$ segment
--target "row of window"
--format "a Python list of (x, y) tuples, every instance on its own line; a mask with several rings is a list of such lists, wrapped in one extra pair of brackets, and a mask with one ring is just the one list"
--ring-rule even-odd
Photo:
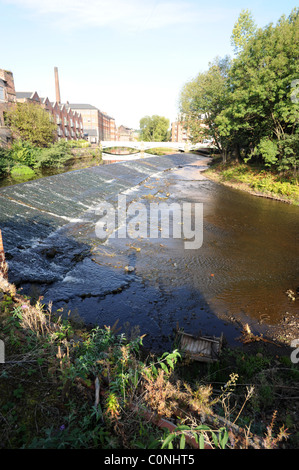
[[(69, 123), (68, 120), (65, 116), (64, 118), (64, 126), (70, 125), (68, 126), (72, 127), (76, 127), (76, 129), (80, 129), (79, 128), (83, 129), (83, 125), (77, 121), (74, 123), (73, 119), (70, 119)], [(56, 118), (56, 124), (62, 124), (62, 121), (59, 115), (57, 113)]]
[(57, 135), (61, 137), (61, 136), (65, 135), (67, 137), (72, 136), (70, 137), (75, 137), (79, 138), (80, 136), (80, 132), (74, 132), (72, 129), (69, 133), (69, 131), (66, 127), (64, 130), (64, 131), (60, 128), (58, 128), (57, 131)]

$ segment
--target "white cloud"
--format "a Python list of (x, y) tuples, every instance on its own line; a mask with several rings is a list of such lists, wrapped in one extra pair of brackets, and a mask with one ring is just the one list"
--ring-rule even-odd
[(218, 21), (228, 15), (226, 9), (210, 9), (206, 7), (201, 7), (200, 2), (193, 3), (182, 0), (90, 0), (47, 0), (4, 0), (8, 3), (30, 10), (34, 15), (45, 18), (57, 26), (66, 29), (73, 29), (91, 27), (103, 27), (107, 26), (129, 31), (136, 32), (143, 30), (163, 28), (170, 25), (189, 24), (193, 23), (199, 25), (205, 22)]

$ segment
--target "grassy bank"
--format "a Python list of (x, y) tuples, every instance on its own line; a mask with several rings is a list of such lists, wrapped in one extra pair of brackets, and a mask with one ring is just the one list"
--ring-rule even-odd
[(215, 181), (229, 186), (249, 192), (257, 196), (269, 197), (275, 199), (288, 203), (299, 205), (299, 185), (297, 180), (291, 175), (281, 175), (276, 172), (272, 172), (268, 169), (242, 163), (229, 163), (225, 164), (214, 161), (205, 173), (205, 176)]
[[(15, 287), (0, 278), (0, 337), (5, 347), (5, 362), (0, 365), (0, 428), (2, 448), (61, 448), (134, 449), (189, 448), (194, 445), (236, 449), (254, 448), (298, 447), (299, 441), (297, 398), (299, 377), (298, 365), (292, 363), (290, 357), (268, 352), (266, 343), (244, 335), (239, 349), (234, 350), (224, 347), (219, 362), (211, 364), (193, 362), (182, 356), (174, 342), (174, 350), (159, 357), (144, 349), (141, 336), (130, 331), (125, 335), (116, 330), (118, 325), (88, 328), (70, 316), (65, 319), (54, 314), (39, 301), (34, 307), (29, 300), (17, 293)], [(171, 429), (162, 429), (166, 423), (165, 418)], [(251, 352), (245, 348), (255, 346)]]

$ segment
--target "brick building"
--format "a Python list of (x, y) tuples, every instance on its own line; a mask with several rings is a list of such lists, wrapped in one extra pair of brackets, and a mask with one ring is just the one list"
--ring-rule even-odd
[(127, 127), (123, 125), (122, 125), (118, 127), (117, 132), (117, 140), (120, 141), (136, 141), (137, 139), (137, 135), (135, 130)]
[(57, 126), (57, 139), (74, 140), (85, 138), (91, 142), (97, 144), (102, 140), (117, 140), (117, 135), (115, 119), (110, 116), (106, 113), (101, 111), (94, 106), (87, 104), (79, 104), (61, 103), (57, 67), (55, 70), (56, 101), (51, 102), (48, 97), (44, 98), (39, 96), (37, 92), (16, 92), (12, 73), (4, 70), (0, 69), (0, 143), (7, 143), (10, 139), (10, 131), (4, 124), (4, 114), (8, 107), (17, 103), (31, 102), (40, 106), (52, 115)]
[(184, 123), (179, 121), (177, 121), (171, 123), (171, 141), (174, 142), (183, 142), (185, 143), (190, 142), (189, 130), (185, 128)]
[(13, 76), (12, 72), (0, 69), (0, 144), (5, 145), (9, 142), (11, 137), (9, 129), (5, 125), (4, 119), (4, 115), (7, 110), (9, 106), (14, 105), (16, 101), (16, 95)]
[(84, 138), (83, 127), (83, 121), (82, 117), (78, 112), (74, 111), (66, 104), (61, 104), (57, 102), (51, 102), (48, 97), (44, 98), (40, 97), (37, 92), (16, 92), (16, 101), (20, 103), (28, 102), (32, 102), (40, 106), (52, 115), (57, 126), (57, 139), (76, 140)]
[(116, 130), (115, 119), (100, 110), (94, 106), (89, 104), (76, 104), (67, 102), (67, 105), (74, 111), (81, 114), (83, 122), (83, 128), (85, 137), (89, 140), (90, 143), (98, 144), (101, 140), (116, 140)]
[(103, 125), (103, 140), (110, 140), (115, 141), (116, 139), (116, 128), (115, 119), (108, 115), (104, 112), (101, 112), (101, 117)]
[[(174, 142), (180, 142), (187, 143), (191, 142), (191, 137), (189, 128), (186, 125), (183, 121), (176, 121), (171, 124), (171, 141)], [(209, 128), (208, 127), (204, 122), (205, 117), (203, 114), (198, 122), (200, 129), (201, 127), (203, 132), (202, 139), (204, 139), (204, 130)]]

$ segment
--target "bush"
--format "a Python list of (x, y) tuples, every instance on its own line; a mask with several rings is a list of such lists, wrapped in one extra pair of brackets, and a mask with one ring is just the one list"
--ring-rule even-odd
[(61, 140), (55, 143), (48, 148), (44, 148), (39, 150), (38, 157), (35, 166), (36, 168), (43, 167), (50, 167), (54, 166), (57, 167), (61, 166), (68, 160), (72, 157), (71, 151), (69, 146), (66, 141)]
[(73, 140), (67, 141), (67, 146), (71, 148), (82, 148), (89, 147), (90, 145), (90, 143), (84, 139), (79, 139), (81, 140)]
[(13, 164), (10, 157), (10, 151), (4, 148), (0, 148), (0, 176), (7, 174), (10, 172), (10, 168)]
[(18, 140), (13, 143), (10, 152), (10, 156), (13, 161), (32, 167), (36, 163), (37, 155), (39, 150), (34, 146), (30, 143), (26, 141)]

